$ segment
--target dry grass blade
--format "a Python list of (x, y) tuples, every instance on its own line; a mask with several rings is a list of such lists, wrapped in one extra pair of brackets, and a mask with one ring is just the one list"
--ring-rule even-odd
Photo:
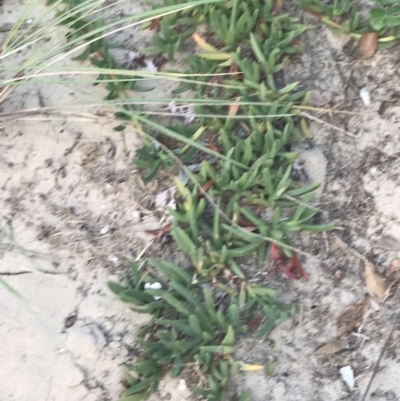
[(366, 401), (370, 388), (375, 377), (378, 371), (381, 360), (386, 350), (394, 332), (396, 328), (396, 326), (392, 326), (392, 328), (382, 349), (378, 359), (374, 367), (374, 369), (372, 375), (370, 379), (367, 387), (362, 397), (361, 401)]
[(32, 312), (37, 313), (39, 310), (36, 306), (31, 303), (26, 297), (13, 287), (6, 282), (5, 280), (0, 277), (0, 285), (2, 285), (8, 292), (14, 296), (26, 307)]
[[(317, 117), (316, 117), (304, 112), (300, 112), (300, 116), (301, 115), (312, 121), (314, 121), (322, 124), (337, 131), (342, 133), (354, 139), (358, 138), (357, 137), (357, 136), (343, 129), (325, 121)], [(325, 110), (328, 111), (330, 110)]]

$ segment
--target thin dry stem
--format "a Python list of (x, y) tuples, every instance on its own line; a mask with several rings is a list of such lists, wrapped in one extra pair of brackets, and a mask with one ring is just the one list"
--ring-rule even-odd
[(343, 129), (325, 121), (317, 117), (316, 117), (304, 112), (300, 112), (300, 114), (308, 119), (319, 123), (327, 126), (352, 138), (356, 140), (357, 136)]

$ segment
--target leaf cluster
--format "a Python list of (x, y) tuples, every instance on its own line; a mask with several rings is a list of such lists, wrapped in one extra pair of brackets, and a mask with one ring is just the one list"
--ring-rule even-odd
[[(290, 142), (295, 125), (288, 122), (281, 131), (273, 128), (272, 122), (267, 121), (263, 128), (259, 126), (248, 136), (244, 138), (237, 136), (232, 141), (227, 130), (222, 129), (219, 136), (221, 147), (227, 148), (229, 159), (220, 161), (219, 166), (209, 161), (203, 161), (199, 172), (192, 174), (196, 181), (202, 184), (213, 182), (207, 193), (211, 198), (219, 200), (217, 208), (207, 207), (207, 202), (199, 193), (198, 187), (190, 184), (186, 187), (176, 179), (176, 183), (180, 197), (176, 210), (168, 210), (174, 219), (175, 224), (172, 233), (180, 248), (189, 255), (199, 271), (204, 271), (204, 266), (210, 265), (217, 272), (228, 266), (238, 275), (244, 277), (234, 259), (250, 255), (254, 251), (259, 251), (259, 260), (264, 260), (267, 244), (265, 237), (281, 242), (287, 242), (287, 236), (289, 232), (302, 230), (319, 231), (330, 229), (331, 225), (316, 225), (311, 223), (318, 210), (307, 206), (318, 184), (312, 184), (302, 187), (296, 187), (291, 177), (292, 163), (297, 158), (297, 154), (285, 151), (285, 145)], [(261, 217), (256, 211), (260, 206), (272, 216), (269, 220)], [(237, 225), (234, 227), (221, 217), (221, 210)], [(242, 227), (251, 228), (251, 233)], [(297, 198), (299, 203), (290, 199)]]
[[(226, 388), (229, 378), (239, 370), (241, 364), (233, 358), (233, 346), (236, 337), (246, 332), (249, 319), (254, 317), (254, 310), (261, 312), (267, 317), (259, 333), (267, 334), (278, 320), (283, 320), (293, 315), (295, 307), (280, 303), (275, 300), (276, 293), (268, 289), (242, 282), (238, 289), (232, 289), (220, 283), (215, 286), (206, 285), (200, 286), (196, 284), (196, 275), (172, 263), (150, 258), (148, 271), (140, 271), (135, 263), (131, 265), (131, 276), (126, 278), (125, 286), (110, 282), (109, 287), (124, 302), (129, 303), (134, 311), (153, 315), (152, 320), (138, 333), (136, 342), (140, 347), (140, 354), (134, 364), (126, 365), (126, 377), (131, 386), (123, 395), (122, 399), (126, 400), (135, 395), (135, 400), (144, 399), (149, 393), (157, 390), (159, 380), (168, 369), (175, 378), (180, 375), (188, 363), (193, 364), (208, 378), (208, 384), (195, 391), (211, 400), (227, 399)], [(245, 394), (242, 399), (249, 399)]]
[[(353, 34), (359, 35), (368, 32), (377, 32), (380, 39), (379, 48), (389, 48), (393, 46), (400, 37), (400, 3), (396, 0), (373, 0), (377, 5), (370, 10), (367, 19), (363, 19), (351, 0), (335, 0), (329, 3), (322, 0), (296, 0), (295, 3), (301, 7), (306, 9), (310, 9), (321, 16), (321, 20), (334, 30), (340, 33)], [(342, 25), (338, 25), (330, 21), (338, 18), (346, 20)]]
[[(240, 259), (256, 252), (260, 261), (264, 261), (269, 240), (290, 245), (290, 233), (301, 230), (319, 231), (330, 229), (331, 225), (315, 224), (318, 211), (308, 205), (318, 184), (302, 186), (292, 178), (292, 169), (298, 155), (289, 149), (293, 141), (309, 135), (306, 120), (296, 115), (294, 107), (307, 103), (308, 93), (298, 89), (298, 83), (284, 84), (282, 73), (293, 57), (301, 51), (297, 38), (308, 28), (299, 24), (297, 20), (276, 10), (276, 0), (232, 1), (200, 5), (153, 20), (149, 27), (155, 31), (153, 45), (145, 50), (148, 55), (163, 53), (172, 61), (201, 24), (207, 30), (200, 42), (201, 51), (186, 58), (188, 77), (173, 94), (192, 90), (196, 121), (188, 126), (174, 118), (167, 125), (154, 118), (149, 118), (127, 105), (115, 115), (123, 121), (115, 130), (122, 131), (130, 119), (146, 125), (148, 137), (136, 155), (135, 164), (147, 171), (146, 182), (154, 178), (160, 168), (170, 169), (178, 158), (189, 178), (185, 184), (177, 179), (178, 196), (176, 209), (168, 209), (173, 219), (171, 234), (178, 247), (189, 257), (192, 266), (186, 269), (169, 262), (152, 259), (140, 270), (134, 263), (124, 285), (109, 283), (110, 288), (135, 311), (152, 315), (152, 320), (137, 334), (139, 353), (133, 364), (127, 366), (126, 377), (131, 387), (123, 394), (123, 401), (140, 401), (157, 389), (159, 381), (167, 370), (177, 377), (189, 366), (194, 366), (208, 381), (196, 390), (209, 400), (233, 399), (225, 391), (229, 380), (239, 369), (241, 364), (233, 356), (234, 340), (249, 329), (249, 322), (260, 318), (259, 335), (267, 334), (277, 322), (292, 317), (297, 307), (279, 302), (275, 291), (250, 283), (241, 267)], [(117, 68), (108, 43), (99, 36), (79, 57), (102, 69)], [(135, 79), (113, 74), (108, 71), (98, 78), (107, 82), (108, 99), (126, 99), (126, 91), (135, 87)], [(98, 30), (98, 22), (78, 17), (65, 24), (71, 29), (70, 38)], [(164, 6), (185, 5), (184, 0), (164, 0)], [(195, 159), (200, 167), (194, 173), (190, 168)], [(246, 392), (238, 401), (250, 401), (250, 395)], [(65, 0), (66, 7), (74, 7), (76, 2)]]
[(382, 34), (386, 35), (390, 34), (396, 37), (396, 38), (400, 38), (400, 5), (398, 1), (392, 0), (374, 0), (378, 3), (384, 7), (370, 9), (369, 15), (371, 27), (375, 30)]

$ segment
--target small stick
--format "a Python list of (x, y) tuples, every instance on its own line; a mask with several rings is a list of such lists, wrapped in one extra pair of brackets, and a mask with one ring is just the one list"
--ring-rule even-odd
[(143, 249), (140, 253), (136, 258), (134, 261), (137, 262), (141, 259), (147, 250), (154, 241), (154, 239), (152, 239)]
[(373, 381), (376, 375), (379, 368), (380, 362), (383, 356), (392, 336), (395, 329), (395, 327), (393, 324), (391, 331), (388, 336), (386, 341), (382, 349), (378, 359), (375, 365), (373, 372), (366, 389), (361, 400), (361, 401), (365, 401), (368, 394)]
[(316, 117), (304, 112), (300, 112), (299, 114), (311, 120), (327, 126), (350, 137), (354, 139), (357, 139), (357, 136), (341, 128), (327, 122), (317, 117)]

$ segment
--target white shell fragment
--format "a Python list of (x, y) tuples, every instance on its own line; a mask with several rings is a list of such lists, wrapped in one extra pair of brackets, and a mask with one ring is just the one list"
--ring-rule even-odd
[(355, 383), (354, 374), (353, 370), (351, 366), (344, 366), (346, 367), (342, 367), (339, 371), (341, 375), (342, 379), (347, 385), (350, 390), (353, 390), (354, 388)]
[(369, 107), (371, 104), (371, 98), (370, 93), (368, 89), (364, 87), (360, 91), (360, 96), (362, 101), (366, 107)]
[(184, 379), (180, 379), (179, 381), (178, 388), (180, 391), (185, 391), (187, 389), (187, 385), (185, 380)]
[(153, 282), (155, 283), (145, 283), (144, 288), (145, 289), (157, 290), (162, 288), (162, 284), (158, 282)]
[[(158, 282), (153, 282), (155, 283), (146, 283), (145, 282), (144, 289), (157, 290), (162, 288), (162, 284)], [(154, 295), (153, 297), (156, 301), (162, 298), (162, 297)]]
[(100, 235), (104, 235), (108, 233), (110, 231), (111, 227), (108, 225), (107, 225), (101, 229), (100, 234)]
[(133, 223), (137, 223), (140, 222), (141, 216), (141, 214), (139, 210), (133, 210), (131, 213), (132, 221)]

